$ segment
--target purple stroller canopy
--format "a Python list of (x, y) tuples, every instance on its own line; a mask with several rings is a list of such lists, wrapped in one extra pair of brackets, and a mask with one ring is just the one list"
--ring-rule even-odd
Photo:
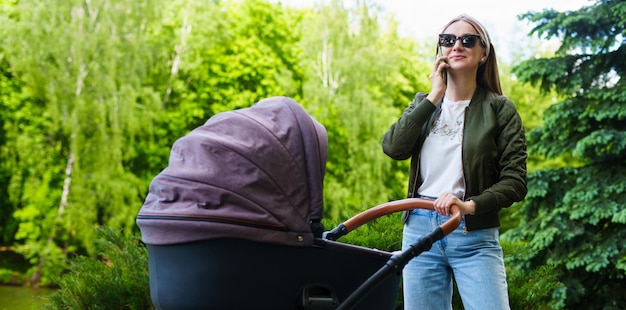
[(314, 238), (310, 222), (321, 220), (323, 215), (323, 183), (327, 154), (327, 134), (324, 127), (304, 111), (298, 103), (288, 97), (273, 97), (263, 100), (248, 108), (220, 113), (210, 118), (206, 123), (175, 142), (171, 150), (168, 166), (152, 180), (147, 197), (136, 219), (145, 243), (157, 245), (174, 244), (216, 238), (238, 238), (271, 243), (301, 246), (311, 246)]

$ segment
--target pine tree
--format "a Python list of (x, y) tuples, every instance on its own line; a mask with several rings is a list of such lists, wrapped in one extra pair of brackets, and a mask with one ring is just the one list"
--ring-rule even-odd
[(564, 286), (553, 292), (554, 308), (615, 309), (626, 309), (626, 242), (626, 209), (623, 204), (626, 199), (626, 82), (623, 78), (626, 74), (626, 1), (601, 0), (575, 11), (559, 12), (550, 9), (535, 13), (530, 12), (520, 17), (527, 19), (535, 25), (531, 33), (546, 39), (559, 39), (560, 45), (553, 58), (528, 59), (513, 70), (521, 80), (539, 84), (545, 91), (554, 90), (565, 98), (544, 112), (544, 124), (528, 134), (529, 152), (552, 158), (572, 158), (566, 167), (538, 171), (529, 175), (529, 194), (517, 215), (521, 217), (521, 225), (503, 235), (505, 240), (529, 242), (534, 251), (524, 260), (528, 267), (533, 268), (546, 264), (553, 265), (562, 273), (560, 280)]

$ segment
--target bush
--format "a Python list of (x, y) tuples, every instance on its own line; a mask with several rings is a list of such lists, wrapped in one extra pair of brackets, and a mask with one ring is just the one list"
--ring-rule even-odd
[(564, 285), (558, 281), (560, 274), (555, 266), (543, 265), (533, 269), (524, 268), (519, 262), (521, 258), (528, 256), (532, 250), (528, 244), (524, 243), (509, 243), (503, 242), (502, 245), (505, 255), (505, 259), (510, 302), (512, 309), (550, 309), (558, 308), (558, 305), (554, 305), (552, 296), (553, 292), (557, 292), (563, 289)]
[[(339, 239), (340, 242), (357, 245), (368, 248), (381, 250), (391, 252), (402, 249), (401, 248), (403, 224), (401, 218), (401, 213), (400, 212), (387, 215), (365, 224), (357, 228), (343, 237)], [(339, 224), (332, 225), (324, 223), (326, 230), (330, 230)]]
[(154, 308), (151, 302), (149, 288), (148, 259), (147, 250), (138, 237), (134, 236), (124, 236), (122, 232), (107, 228), (99, 228), (95, 247), (98, 254), (96, 257), (90, 257), (80, 256), (69, 261), (70, 269), (57, 281), (59, 288), (56, 292), (46, 297), (48, 304), (44, 305), (44, 309), (138, 309), (142, 310)]

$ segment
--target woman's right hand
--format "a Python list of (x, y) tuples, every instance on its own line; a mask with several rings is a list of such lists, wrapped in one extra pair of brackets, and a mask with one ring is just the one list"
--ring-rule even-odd
[(438, 56), (435, 61), (434, 67), (429, 77), (431, 85), (431, 91), (426, 98), (435, 105), (442, 99), (445, 94), (446, 86), (446, 74), (447, 74), (445, 69), (449, 67), (447, 63), (447, 56)]
[(461, 211), (462, 215), (469, 214), (474, 214), (476, 210), (476, 206), (475, 202), (471, 200), (465, 201), (462, 200), (450, 193), (443, 193), (433, 202), (434, 210), (442, 215), (449, 216), (451, 215), (451, 205), (457, 205)]

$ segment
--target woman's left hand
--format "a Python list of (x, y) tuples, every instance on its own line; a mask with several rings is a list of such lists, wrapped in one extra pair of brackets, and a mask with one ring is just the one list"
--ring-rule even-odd
[(474, 201), (470, 200), (466, 201), (463, 201), (458, 198), (450, 193), (444, 193), (437, 198), (434, 202), (435, 211), (442, 215), (448, 216), (451, 215), (450, 209), (452, 205), (457, 205), (460, 209), (462, 214), (474, 214), (476, 206)]

